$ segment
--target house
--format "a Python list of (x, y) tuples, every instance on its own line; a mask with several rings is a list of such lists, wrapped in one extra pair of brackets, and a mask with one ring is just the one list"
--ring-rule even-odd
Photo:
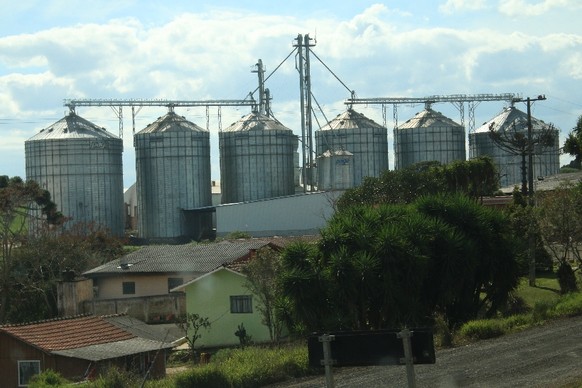
[(222, 266), (172, 290), (186, 292), (186, 312), (195, 313), (210, 320), (211, 324), (209, 329), (200, 331), (201, 338), (196, 341), (196, 348), (206, 347), (207, 348), (238, 345), (240, 340), (235, 334), (239, 325), (243, 325), (247, 334), (251, 336), (252, 341), (259, 342), (265, 342), (270, 340), (269, 330), (262, 322), (262, 316), (257, 308), (258, 298), (250, 293), (245, 286), (246, 276), (240, 272), (226, 266)]
[(237, 260), (266, 245), (282, 246), (294, 238), (275, 238), (226, 240), (215, 243), (209, 243), (174, 245), (157, 245), (145, 246), (120, 258), (85, 272), (84, 276), (92, 281), (93, 297), (80, 303), (79, 313), (89, 313), (103, 315), (108, 314), (125, 313), (149, 323), (171, 322), (177, 316), (186, 313), (184, 293), (171, 293), (170, 290), (200, 277), (223, 265)]
[[(196, 341), (196, 348), (204, 347), (209, 348), (238, 345), (240, 340), (235, 334), (241, 324), (253, 342), (266, 342), (271, 340), (268, 327), (263, 323), (263, 317), (259, 310), (261, 306), (260, 298), (250, 292), (246, 285), (247, 279), (243, 272), (244, 267), (253, 259), (256, 250), (246, 255), (221, 266), (206, 274), (173, 289), (172, 291), (186, 293), (186, 312), (197, 314), (203, 318), (207, 318), (212, 326), (207, 330), (202, 329), (199, 333), (202, 337)], [(291, 238), (279, 238), (276, 245), (271, 243), (267, 246), (275, 250), (279, 250), (294, 241), (314, 242), (318, 240), (318, 236), (303, 236)]]
[(79, 381), (94, 377), (111, 366), (116, 366), (124, 370), (129, 370), (142, 376), (148, 371), (151, 378), (160, 378), (165, 376), (166, 351), (174, 346), (161, 334), (131, 317), (119, 316), (80, 316), (50, 320), (24, 324), (0, 326), (0, 369), (2, 377), (1, 387), (17, 387), (26, 386), (31, 377), (48, 369), (54, 370), (71, 381)]

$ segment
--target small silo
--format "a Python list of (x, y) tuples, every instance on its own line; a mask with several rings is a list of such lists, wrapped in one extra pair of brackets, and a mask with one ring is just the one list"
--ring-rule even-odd
[(219, 133), (222, 203), (243, 202), (295, 194), (295, 170), (294, 159), (298, 144), (297, 136), (288, 128), (272, 117), (256, 112), (254, 112), (243, 117)]
[(317, 158), (318, 184), (318, 189), (323, 191), (338, 190), (345, 190), (354, 187), (353, 182), (353, 154), (347, 151), (342, 150), (334, 151), (327, 150)]
[[(522, 155), (513, 153), (498, 146), (490, 137), (490, 127), (495, 131), (510, 131), (522, 133), (526, 136), (528, 131), (527, 120), (527, 114), (513, 106), (506, 108), (499, 114), (469, 134), (469, 146), (470, 158), (482, 156), (490, 156), (497, 165), (501, 187), (522, 184)], [(550, 146), (535, 145), (533, 159), (533, 170), (534, 178), (550, 176), (559, 173), (559, 131), (555, 128), (554, 144)], [(543, 130), (547, 130), (551, 126), (538, 119), (531, 117), (533, 139)], [(528, 162), (526, 156), (526, 169)]]
[(151, 241), (199, 239), (205, 236), (212, 227), (208, 213), (193, 210), (211, 205), (210, 150), (210, 139), (209, 132), (171, 111), (159, 118), (153, 123), (134, 135), (134, 141), (136, 156), (136, 174), (138, 213), (138, 236)]
[(389, 168), (388, 161), (388, 151), (387, 132), (386, 128), (352, 109), (348, 109), (329, 122), (319, 130), (315, 132), (316, 142), (316, 154), (321, 155), (328, 150), (336, 151), (341, 150), (350, 152), (353, 156), (353, 178), (352, 182), (354, 186), (360, 185), (365, 176), (379, 177), (381, 173)]
[(458, 160), (462, 161), (466, 160), (466, 154), (465, 131), (463, 126), (448, 118), (439, 112), (434, 111), (430, 107), (426, 107), (423, 111), (419, 112), (415, 116), (399, 126), (394, 131), (395, 169), (401, 169), (420, 162), (436, 161), (445, 164)]
[(122, 140), (104, 129), (71, 112), (67, 116), (41, 131), (25, 142), (26, 178), (37, 181), (41, 186), (49, 191), (59, 210), (70, 219), (67, 225), (71, 226), (82, 223), (85, 227), (89, 226), (106, 229), (115, 236), (122, 236), (124, 231), (124, 217), (122, 156), (123, 148)]

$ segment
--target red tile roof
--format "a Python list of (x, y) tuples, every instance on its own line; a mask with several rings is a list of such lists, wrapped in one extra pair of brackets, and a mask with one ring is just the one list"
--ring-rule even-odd
[(129, 332), (120, 328), (109, 322), (104, 317), (92, 316), (76, 317), (59, 319), (28, 324), (3, 326), (0, 326), (0, 332), (3, 331), (27, 343), (46, 351), (73, 349), (88, 346), (126, 340), (137, 337)]

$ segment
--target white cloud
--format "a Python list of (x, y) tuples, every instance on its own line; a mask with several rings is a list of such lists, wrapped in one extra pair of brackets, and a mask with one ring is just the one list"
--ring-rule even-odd
[(445, 3), (439, 6), (439, 11), (446, 14), (452, 14), (457, 12), (468, 11), (475, 11), (483, 9), (486, 7), (486, 0), (447, 0)]
[(540, 16), (553, 10), (562, 8), (574, 10), (582, 8), (582, 5), (579, 0), (545, 0), (539, 1), (517, 0), (499, 0), (499, 12), (508, 16), (514, 17), (517, 16)]

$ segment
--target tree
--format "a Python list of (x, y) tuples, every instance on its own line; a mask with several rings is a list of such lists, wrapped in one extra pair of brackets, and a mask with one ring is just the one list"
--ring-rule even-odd
[(506, 215), (494, 209), (485, 208), (472, 199), (458, 194), (429, 196), (423, 197), (408, 205), (353, 206), (336, 213), (321, 232), (321, 239), (317, 245), (295, 244), (284, 249), (282, 257), (281, 285), (284, 293), (290, 300), (289, 308), (292, 319), (306, 330), (378, 329), (425, 324), (430, 322), (435, 313), (445, 314), (451, 326), (482, 315), (491, 316), (503, 307), (510, 292), (516, 287), (519, 277), (514, 240)]
[(189, 346), (190, 354), (193, 360), (197, 355), (195, 346), (196, 341), (202, 337), (202, 334), (200, 333), (201, 329), (210, 329), (211, 325), (208, 317), (202, 317), (198, 314), (194, 313), (187, 313), (186, 315), (179, 318), (176, 324), (179, 328), (185, 332), (185, 338)]
[(581, 168), (582, 160), (582, 114), (578, 119), (576, 125), (568, 135), (566, 139), (563, 147), (563, 151), (575, 157), (572, 163), (572, 166), (579, 169)]
[(57, 211), (56, 206), (50, 199), (50, 193), (42, 188), (34, 181), (24, 181), (18, 177), (0, 176), (0, 237), (2, 241), (2, 250), (0, 258), (0, 323), (5, 323), (10, 290), (15, 286), (13, 272), (17, 263), (14, 256), (15, 249), (25, 244), (28, 237), (28, 226), (32, 217), (36, 217), (37, 221), (55, 225), (63, 222), (63, 216)]
[(13, 287), (9, 290), (9, 302), (7, 306), (6, 316), (7, 320), (13, 323), (47, 319), (58, 316), (58, 306), (57, 285), (63, 278), (64, 274), (80, 274), (87, 270), (119, 257), (124, 253), (123, 242), (103, 230), (94, 228), (90, 225), (86, 226), (78, 225), (69, 230), (55, 229), (38, 230), (36, 236), (29, 236), (25, 242), (14, 253), (14, 263), (11, 273)]
[(279, 286), (277, 282), (277, 274), (280, 270), (281, 263), (279, 253), (269, 245), (259, 249), (241, 272), (247, 276), (245, 286), (259, 301), (257, 308), (261, 315), (263, 324), (267, 326), (269, 333), (272, 342), (278, 342), (281, 336), (283, 324), (279, 318), (278, 309), (278, 302), (280, 293)]
[(488, 157), (480, 157), (466, 161), (456, 161), (444, 166), (437, 162), (422, 162), (400, 170), (388, 170), (383, 172), (379, 178), (367, 177), (360, 186), (347, 190), (338, 201), (338, 209), (344, 209), (350, 206), (366, 205), (408, 203), (412, 202), (421, 196), (442, 193), (463, 193), (469, 197), (477, 199), (487, 195), (492, 195), (499, 189), (498, 173), (492, 159)]
[(567, 182), (562, 184), (550, 194), (541, 196), (538, 201), (538, 209), (537, 213), (542, 237), (547, 248), (559, 264), (558, 275), (561, 291), (565, 293), (577, 290), (576, 283), (572, 281), (573, 276), (572, 261), (579, 268), (582, 264), (582, 183), (574, 184)]

